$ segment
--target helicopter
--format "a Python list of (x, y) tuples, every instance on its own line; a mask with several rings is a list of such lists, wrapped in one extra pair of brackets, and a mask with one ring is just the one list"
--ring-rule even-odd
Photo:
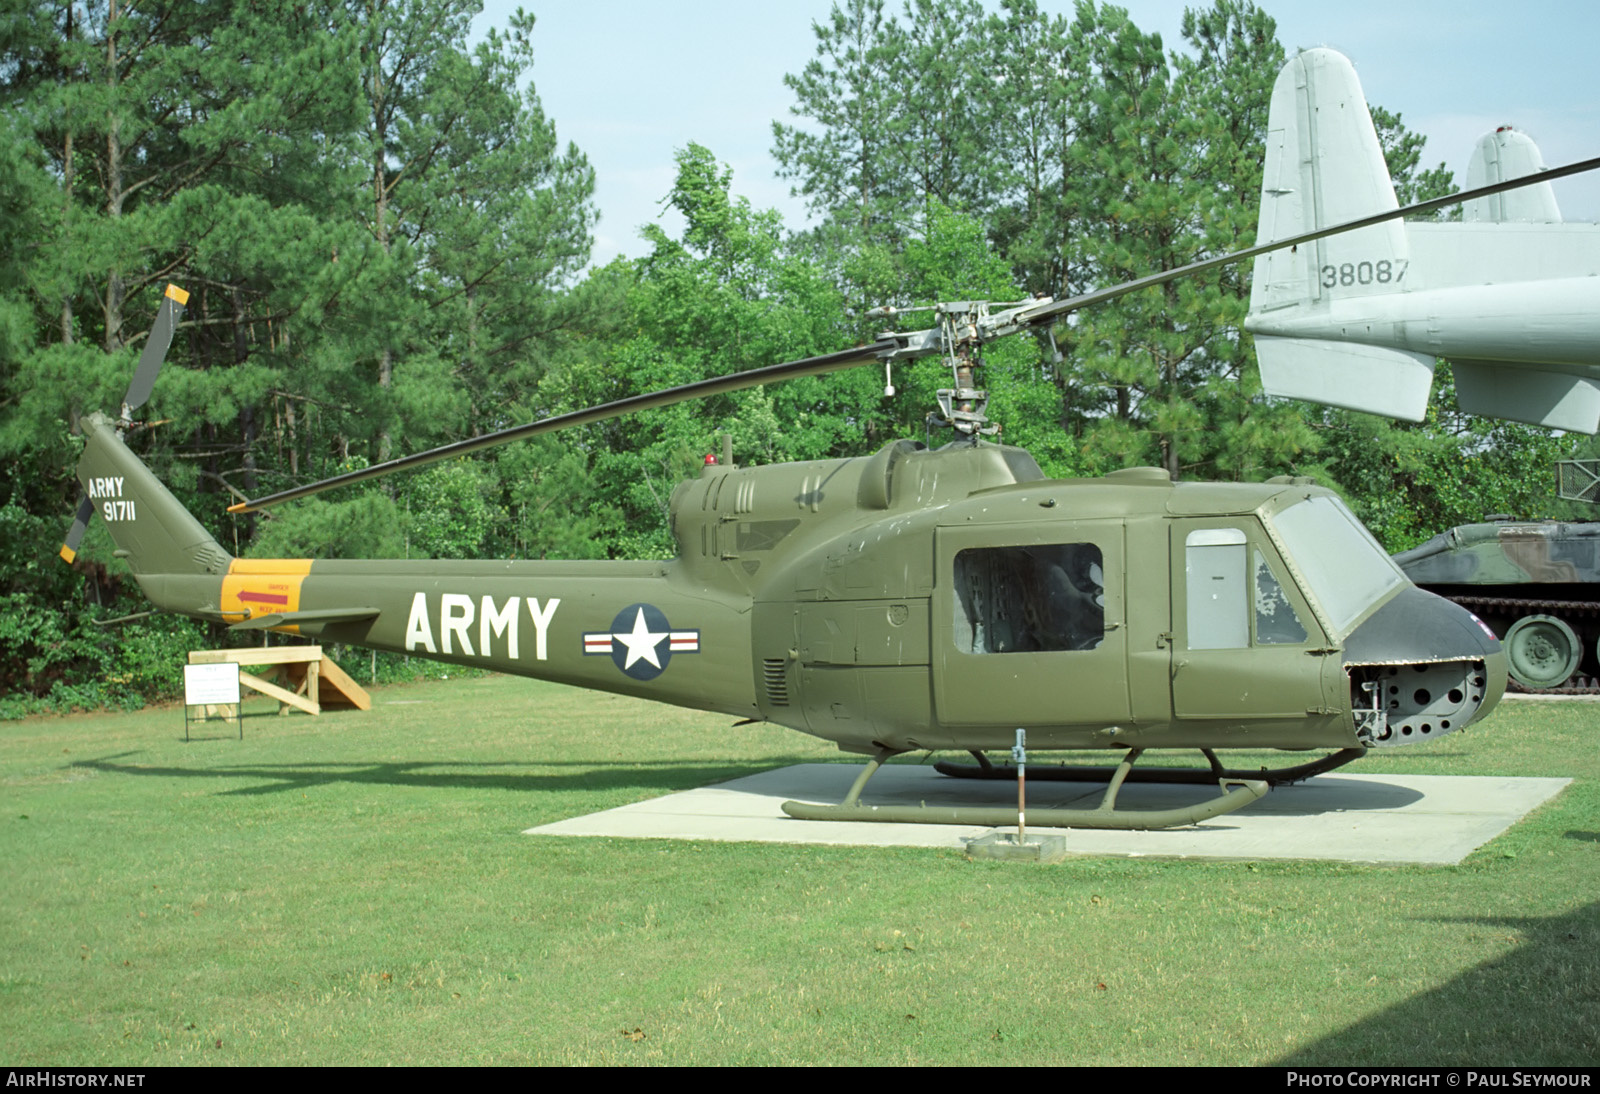
[[(1016, 778), (1016, 768), (989, 760), (1024, 728), (1033, 750), (1120, 750), (1117, 767), (1044, 768), (1058, 777), (1108, 782), (1099, 808), (1033, 811), (1036, 826), (1144, 829), (1193, 824), (1249, 805), (1276, 784), (1323, 773), (1375, 750), (1433, 740), (1485, 717), (1505, 692), (1506, 657), (1493, 633), (1466, 609), (1414, 587), (1334, 493), (1297, 477), (1258, 483), (1174, 483), (1163, 469), (1130, 467), (1096, 479), (1049, 480), (1025, 450), (994, 442), (976, 372), (984, 343), (1054, 323), (1077, 309), (1218, 266), (1530, 183), (1523, 178), (1372, 215), (1064, 299), (935, 304), (936, 327), (885, 334), (866, 345), (639, 395), (422, 452), (231, 507), (246, 512), (530, 436), (699, 397), (865, 364), (883, 367), (938, 356), (955, 377), (933, 416), (954, 434), (941, 448), (899, 439), (868, 456), (741, 468), (729, 452), (673, 491), (668, 510), (679, 557), (670, 561), (236, 559), (191, 515), (124, 443), (183, 311), (183, 290), (170, 287), (118, 419), (90, 414), (77, 474), (85, 495), (61, 553), (69, 562), (96, 512), (149, 600), (159, 608), (249, 631), (266, 629), (613, 692), (790, 727), (871, 758), (841, 804), (784, 803), (793, 818), (1000, 825), (1017, 814), (1003, 809), (888, 809), (861, 803), (866, 782), (888, 758), (916, 750), (965, 750), (977, 763), (937, 765), (952, 777)], [(1160, 811), (1118, 809), (1118, 788), (1139, 777), (1217, 785), (1216, 797)], [(1216, 756), (1224, 749), (1333, 750), (1319, 760), (1269, 771), (1231, 771)], [(1134, 769), (1147, 749), (1199, 750), (1204, 769)], [(1544, 180), (1599, 167), (1598, 158), (1544, 173)]]

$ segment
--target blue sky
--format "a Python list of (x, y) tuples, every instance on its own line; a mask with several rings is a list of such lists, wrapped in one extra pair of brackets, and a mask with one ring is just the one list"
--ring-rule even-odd
[[(673, 181), (674, 151), (695, 140), (734, 169), (734, 189), (759, 208), (778, 208), (792, 229), (805, 226), (805, 209), (773, 172), (771, 128), (774, 119), (789, 121), (793, 96), (782, 80), (786, 73), (799, 73), (816, 51), (812, 22), (828, 18), (831, 0), (783, 0), (768, 4), (728, 0), (590, 0), (555, 4), (521, 1), (536, 16), (534, 84), (563, 141), (575, 141), (596, 169), (601, 222), (596, 231), (594, 260), (645, 253), (637, 227), (656, 218)], [(1500, 124), (1512, 124), (1537, 140), (1548, 164), (1557, 165), (1600, 154), (1600, 98), (1592, 78), (1600, 35), (1600, 4), (1530, 0), (1515, 5), (1437, 0), (1266, 1), (1285, 47), (1331, 46), (1353, 58), (1369, 100), (1401, 114), (1407, 126), (1428, 136), (1424, 163), (1446, 162), (1462, 180), (1476, 138)], [(1143, 30), (1160, 32), (1167, 49), (1179, 48), (1182, 3), (1138, 0), (1123, 5)], [(1554, 184), (1567, 220), (1600, 220), (1600, 171), (1587, 177)], [(516, 0), (487, 0), (478, 26), (505, 25)], [(1070, 12), (1071, 3), (1042, 0), (1045, 11)]]

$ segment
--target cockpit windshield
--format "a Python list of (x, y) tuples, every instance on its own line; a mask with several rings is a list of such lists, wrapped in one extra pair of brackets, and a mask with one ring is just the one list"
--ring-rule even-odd
[(1407, 580), (1367, 530), (1339, 500), (1330, 496), (1314, 496), (1280, 511), (1271, 520), (1283, 542), (1292, 565), (1299, 570), (1337, 637), (1342, 637), (1370, 605)]

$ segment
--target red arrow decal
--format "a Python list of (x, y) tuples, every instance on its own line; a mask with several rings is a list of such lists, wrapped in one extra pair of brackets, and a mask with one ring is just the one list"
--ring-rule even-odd
[(289, 598), (285, 595), (243, 591), (237, 594), (237, 599), (241, 602), (254, 602), (287, 606)]

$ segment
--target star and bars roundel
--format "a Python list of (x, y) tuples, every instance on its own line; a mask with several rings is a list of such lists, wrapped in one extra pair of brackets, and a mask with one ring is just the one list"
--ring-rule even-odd
[(674, 654), (700, 652), (700, 630), (673, 629), (662, 611), (649, 603), (636, 603), (623, 608), (614, 619), (609, 631), (583, 632), (584, 655), (609, 655), (618, 669), (631, 678), (643, 681), (651, 680), (664, 672)]

